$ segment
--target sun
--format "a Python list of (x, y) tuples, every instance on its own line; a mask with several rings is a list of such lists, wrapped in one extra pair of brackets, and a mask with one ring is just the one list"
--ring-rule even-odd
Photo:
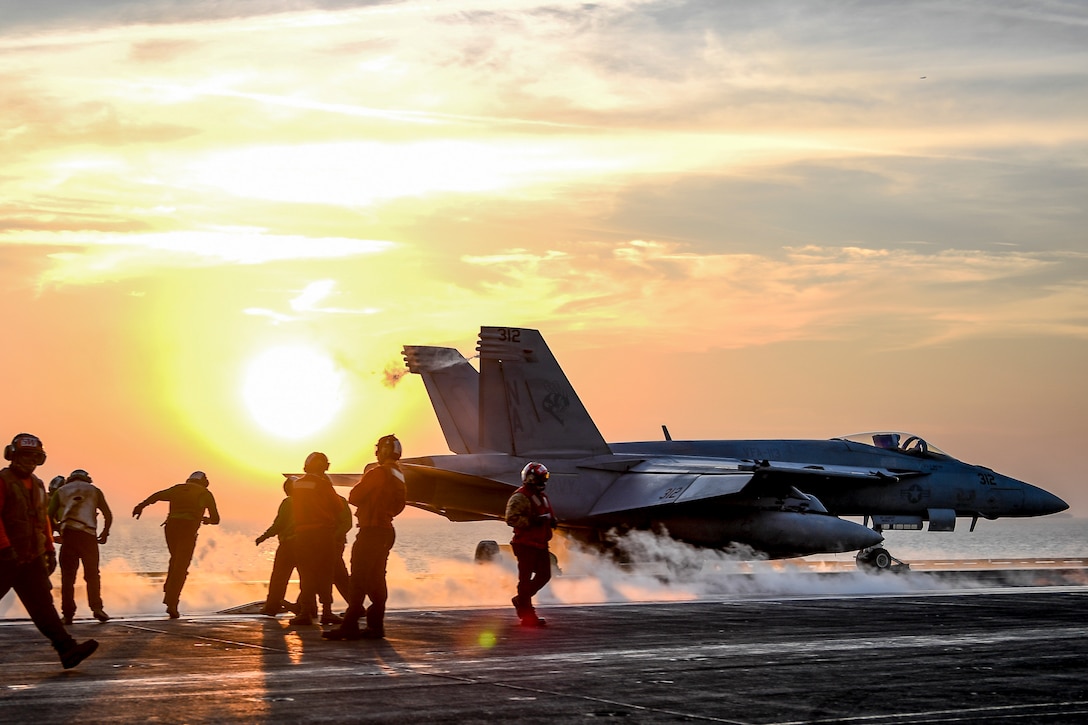
[(282, 438), (297, 439), (318, 432), (332, 421), (343, 405), (344, 376), (328, 356), (314, 348), (298, 345), (276, 347), (266, 350), (251, 360), (244, 372), (242, 395), (249, 412), (257, 423), (268, 432)]

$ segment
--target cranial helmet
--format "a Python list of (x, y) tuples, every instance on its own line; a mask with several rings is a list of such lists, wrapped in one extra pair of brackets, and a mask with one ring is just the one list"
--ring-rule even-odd
[(539, 488), (543, 488), (550, 475), (548, 469), (544, 464), (537, 462), (529, 462), (522, 470), (521, 476), (523, 484), (527, 484), (535, 486)]
[(65, 484), (67, 480), (63, 475), (59, 475), (52, 478), (49, 484), (49, 488), (48, 489), (51, 494), (54, 491)]
[(92, 483), (92, 479), (88, 472), (82, 469), (75, 469), (68, 475), (66, 482), (70, 482), (76, 480)]
[(400, 459), (402, 454), (402, 447), (400, 441), (393, 435), (391, 434), (380, 438), (376, 445), (376, 456), (379, 462), (383, 462), (387, 460), (391, 460), (395, 461)]
[(37, 437), (28, 433), (20, 433), (15, 436), (12, 441), (4, 450), (4, 458), (9, 461), (14, 459), (19, 452), (28, 452), (33, 453), (33, 457), (34, 465), (43, 465), (46, 459), (46, 454), (41, 440)]
[(186, 482), (189, 483), (197, 483), (207, 487), (209, 486), (209, 481), (206, 475), (203, 471), (194, 471), (188, 478)]
[(323, 473), (328, 470), (330, 463), (327, 455), (322, 452), (313, 452), (307, 456), (304, 465), (304, 471), (308, 473)]

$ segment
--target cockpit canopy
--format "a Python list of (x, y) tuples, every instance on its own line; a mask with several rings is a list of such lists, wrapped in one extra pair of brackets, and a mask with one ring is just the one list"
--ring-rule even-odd
[(920, 455), (933, 455), (951, 457), (946, 453), (919, 436), (904, 432), (886, 431), (879, 431), (840, 436), (836, 439), (844, 440), (885, 449)]

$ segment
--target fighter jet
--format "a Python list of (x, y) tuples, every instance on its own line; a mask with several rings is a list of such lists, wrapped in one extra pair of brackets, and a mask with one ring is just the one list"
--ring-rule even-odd
[[(411, 504), (457, 521), (502, 519), (507, 498), (519, 484), (519, 470), (530, 460), (542, 461), (552, 473), (548, 490), (563, 532), (584, 544), (607, 547), (616, 533), (634, 529), (654, 530), (699, 547), (746, 550), (771, 559), (856, 550), (859, 568), (892, 568), (896, 561), (881, 545), (884, 529), (920, 529), (926, 520), (931, 531), (953, 531), (957, 517), (984, 518), (1040, 516), (1065, 510), (1068, 504), (1040, 488), (954, 458), (917, 436), (894, 432), (877, 432), (820, 440), (672, 440), (664, 426), (665, 440), (607, 444), (538, 330), (512, 327), (481, 327), (479, 341), (480, 372), (455, 348), (405, 345), (403, 352), (409, 372), (421, 375), (452, 454), (402, 460)], [(837, 518), (841, 516), (864, 516), (865, 525)]]

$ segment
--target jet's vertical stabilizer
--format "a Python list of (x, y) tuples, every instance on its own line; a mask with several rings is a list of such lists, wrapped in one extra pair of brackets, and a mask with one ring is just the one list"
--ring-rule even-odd
[(404, 346), (403, 353), (408, 371), (421, 375), (450, 451), (459, 454), (480, 452), (479, 441), (479, 373), (460, 352), (452, 348), (424, 346)]
[(480, 367), (480, 444), (483, 448), (523, 457), (546, 455), (557, 456), (580, 456), (605, 454), (611, 451), (539, 332), (532, 329), (482, 326), (479, 339)]

